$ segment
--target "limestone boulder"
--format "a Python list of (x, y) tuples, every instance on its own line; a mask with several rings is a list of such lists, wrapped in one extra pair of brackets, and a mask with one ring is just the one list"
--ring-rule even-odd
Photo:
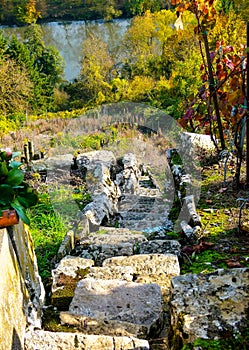
[(131, 153), (128, 153), (123, 156), (122, 160), (123, 166), (123, 171), (116, 175), (116, 179), (118, 184), (121, 189), (122, 192), (125, 193), (138, 194), (139, 192), (139, 181), (141, 174), (141, 170), (140, 172), (139, 167), (135, 154)]
[(180, 275), (180, 268), (178, 259), (176, 255), (170, 254), (139, 254), (141, 255), (125, 256), (120, 256), (107, 259), (103, 262), (103, 266), (132, 266), (135, 276), (135, 281), (141, 283), (155, 283), (159, 285), (162, 289), (163, 295), (169, 297), (169, 291), (171, 283), (171, 279), (176, 276)]
[(121, 196), (121, 192), (116, 182), (112, 181), (110, 175), (110, 171), (108, 167), (104, 164), (96, 162), (98, 163), (92, 164), (91, 169), (87, 169), (85, 178), (86, 180), (87, 186), (92, 196), (92, 202), (87, 205), (83, 210), (83, 216), (87, 218), (90, 223), (90, 229), (92, 227), (91, 231), (96, 231), (105, 219), (107, 221), (116, 214), (117, 214), (118, 210), (117, 204), (120, 196)]
[(197, 338), (208, 339), (218, 339), (231, 337), (237, 333), (241, 333), (248, 326), (249, 288), (248, 284), (249, 278), (249, 268), (237, 268), (239, 269), (226, 270), (220, 269), (210, 274), (188, 275), (184, 275), (173, 278), (172, 283), (171, 312), (172, 342), (171, 349), (174, 350), (187, 343), (193, 343)]
[(154, 332), (158, 332), (163, 327), (162, 306), (162, 299), (161, 288), (156, 284), (145, 284), (132, 282), (128, 282), (114, 279), (110, 280), (100, 280), (91, 278), (87, 278), (78, 282), (74, 296), (69, 308), (69, 313), (65, 312), (61, 312), (61, 322), (69, 324), (83, 326), (86, 333), (88, 332), (98, 334), (125, 335), (129, 334), (141, 338), (147, 338)]
[(83, 170), (84, 169), (88, 170), (93, 169), (94, 165), (98, 163), (105, 165), (109, 169), (116, 164), (116, 159), (113, 153), (113, 152), (105, 150), (95, 150), (97, 151), (92, 151), (78, 154), (77, 157), (76, 161), (78, 168)]
[(193, 147), (197, 147), (202, 149), (205, 150), (215, 150), (215, 146), (212, 140), (210, 135), (199, 134), (187, 132), (185, 132), (181, 134), (181, 138), (183, 142), (183, 145), (185, 141), (189, 142), (190, 141), (193, 146)]
[(116, 337), (101, 335), (88, 335), (80, 333), (58, 332), (51, 332), (40, 330), (36, 330), (34, 331), (30, 331), (26, 333), (25, 342), (25, 350), (35, 350), (39, 349), (54, 350), (76, 350), (74, 349), (83, 350), (129, 350), (133, 349), (140, 350), (149, 350), (149, 345), (147, 340), (139, 339), (132, 337)]
[(56, 269), (52, 270), (52, 299), (51, 297), (52, 304), (62, 310), (67, 310), (70, 303), (73, 297), (75, 288), (78, 282), (82, 279), (88, 274), (90, 267), (94, 265), (94, 261), (89, 259), (85, 259), (80, 257), (66, 256), (60, 262)]

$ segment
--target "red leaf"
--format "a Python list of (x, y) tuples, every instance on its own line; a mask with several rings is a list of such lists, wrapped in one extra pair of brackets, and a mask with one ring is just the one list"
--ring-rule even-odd
[(239, 261), (231, 260), (226, 260), (226, 263), (229, 268), (240, 268), (241, 266), (240, 262)]

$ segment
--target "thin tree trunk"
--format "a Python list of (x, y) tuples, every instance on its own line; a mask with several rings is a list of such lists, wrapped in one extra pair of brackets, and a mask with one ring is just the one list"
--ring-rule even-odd
[(215, 81), (214, 81), (212, 65), (210, 57), (210, 53), (208, 44), (208, 40), (206, 32), (202, 33), (204, 41), (207, 63), (208, 67), (209, 83), (209, 85), (210, 93), (213, 99), (214, 107), (217, 119), (219, 133), (222, 151), (226, 148), (225, 143), (223, 130), (219, 109), (218, 100), (216, 91), (215, 86)]

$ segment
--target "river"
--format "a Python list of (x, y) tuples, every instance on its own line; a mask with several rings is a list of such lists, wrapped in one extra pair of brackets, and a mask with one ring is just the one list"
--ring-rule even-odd
[[(41, 28), (43, 33), (43, 39), (46, 45), (51, 45), (58, 49), (65, 62), (64, 78), (69, 81), (72, 81), (79, 76), (82, 57), (82, 48), (84, 40), (89, 36), (94, 34), (102, 38), (106, 41), (109, 49), (117, 51), (120, 42), (131, 20), (123, 19), (118, 19), (110, 22), (98, 21), (73, 21), (53, 22), (41, 24)], [(6, 34), (10, 35), (15, 34), (18, 38), (22, 39), (25, 31), (25, 27), (12, 27), (0, 26), (0, 27)]]

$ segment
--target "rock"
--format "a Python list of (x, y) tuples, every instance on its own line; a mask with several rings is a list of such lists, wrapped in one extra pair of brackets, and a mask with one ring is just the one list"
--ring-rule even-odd
[(26, 333), (25, 342), (25, 350), (39, 350), (43, 349), (50, 350), (73, 350), (77, 349), (82, 350), (128, 350), (132, 349), (141, 350), (149, 350), (149, 345), (147, 340), (139, 339), (132, 337), (116, 337), (101, 335), (88, 335), (80, 333), (58, 332), (51, 332), (39, 330), (31, 331)]
[(163, 295), (169, 297), (169, 290), (171, 283), (172, 277), (180, 275), (180, 269), (178, 259), (176, 255), (170, 254), (140, 254), (142, 255), (124, 256), (115, 257), (107, 259), (103, 262), (103, 266), (132, 266), (135, 276), (135, 281), (141, 283), (156, 283), (161, 286)]
[(112, 166), (116, 164), (116, 159), (113, 153), (113, 152), (105, 150), (97, 150), (95, 151), (94, 151), (83, 153), (78, 154), (77, 157), (76, 162), (79, 169), (85, 168), (89, 171), (91, 169), (92, 169), (94, 164), (99, 163), (105, 165), (109, 170)]
[(188, 275), (179, 276), (172, 279), (171, 317), (172, 335), (172, 340), (171, 350), (178, 349), (173, 343), (178, 344), (182, 344), (193, 343), (197, 338), (208, 339), (219, 339), (231, 336), (241, 332), (248, 326), (249, 286), (248, 287), (249, 273), (249, 268), (239, 268), (231, 270), (226, 270), (220, 269), (210, 274)]
[(96, 334), (107, 333), (112, 335), (131, 334), (140, 338), (149, 337), (153, 331), (162, 329), (162, 296), (160, 287), (156, 284), (144, 284), (132, 282), (128, 282), (114, 279), (110, 280), (100, 280), (87, 278), (78, 282), (74, 296), (69, 308), (69, 313), (65, 312), (61, 314), (61, 319), (63, 323), (85, 325), (84, 332), (93, 332)]
[(71, 252), (75, 247), (75, 239), (74, 232), (71, 230), (67, 232), (60, 246), (57, 254), (57, 258), (60, 259), (61, 259), (67, 255), (71, 253)]
[(129, 256), (134, 254), (138, 248), (139, 243), (142, 242), (147, 241), (145, 237), (141, 234), (137, 233), (133, 234), (125, 229), (122, 234), (122, 229), (117, 229), (111, 230), (108, 228), (102, 230), (106, 233), (102, 234), (98, 233), (90, 235), (81, 240), (80, 244), (77, 248), (77, 254), (85, 258), (89, 258), (94, 260), (97, 266), (101, 266), (104, 260), (111, 257), (116, 256), (123, 256), (121, 255)]
[(215, 146), (212, 140), (210, 135), (199, 134), (187, 132), (183, 132), (185, 133), (182, 133), (181, 137), (184, 143), (184, 140), (190, 140), (193, 146), (196, 147), (200, 148), (204, 150), (215, 150)]
[(194, 228), (187, 224), (187, 222), (183, 220), (180, 224), (181, 227), (183, 232), (190, 244), (194, 245), (198, 243), (198, 240)]
[(114, 215), (118, 211), (117, 206), (118, 200), (121, 194), (119, 187), (110, 179), (110, 174), (109, 169), (105, 165), (97, 163), (93, 167), (90, 172), (87, 173), (86, 178), (86, 182), (89, 189), (92, 195), (93, 201), (84, 208), (83, 213), (94, 225), (101, 225), (104, 218), (110, 219), (109, 218), (110, 215)]
[(45, 168), (47, 168), (48, 171), (55, 172), (58, 170), (62, 170), (67, 172), (68, 173), (69, 173), (71, 164), (73, 159), (73, 155), (71, 154), (66, 154), (62, 155), (58, 155), (49, 157), (50, 158), (40, 160), (35, 162), (34, 164), (35, 168), (36, 166), (40, 166), (44, 164)]
[(94, 265), (94, 261), (89, 259), (80, 258), (80, 257), (67, 256), (62, 259), (56, 269), (52, 270), (52, 280), (53, 278), (52, 286), (52, 296), (51, 300), (53, 305), (57, 307), (61, 310), (67, 310), (71, 301), (73, 297), (75, 288), (79, 280), (85, 277), (88, 273), (90, 267)]
[(197, 213), (195, 203), (196, 199), (195, 199), (194, 195), (188, 195), (190, 196), (186, 196), (183, 200), (184, 200), (184, 205), (188, 206), (187, 207), (187, 209), (190, 219), (190, 224), (193, 226), (197, 226), (201, 227), (202, 226), (201, 222), (201, 218), (200, 217)]
[(179, 242), (175, 240), (161, 240), (157, 239), (159, 240), (154, 240), (146, 242), (139, 243), (138, 246), (138, 250), (140, 254), (173, 254), (179, 256), (180, 256), (181, 252), (181, 246)]
[[(41, 327), (41, 322), (42, 308), (44, 304), (45, 296), (45, 292), (44, 288), (38, 269), (37, 260), (34, 249), (34, 245), (32, 237), (28, 227), (20, 220), (18, 225), (14, 225), (13, 227), (9, 228), (8, 232), (12, 242), (18, 261), (18, 265), (22, 276), (19, 280), (22, 278), (25, 284), (25, 287), (22, 287), (23, 297), (27, 300), (23, 302), (22, 307), (22, 312), (25, 312), (26, 317), (27, 321), (27, 325), (30, 325), (34, 327)], [(10, 297), (11, 293), (7, 296)]]
[(129, 153), (124, 155), (122, 160), (123, 166), (124, 168), (122, 172), (116, 175), (116, 179), (117, 183), (120, 187), (122, 192), (124, 193), (137, 194), (139, 193), (139, 180), (141, 173), (138, 166), (136, 157), (133, 153)]
[(87, 278), (102, 279), (108, 280), (109, 279), (117, 279), (132, 282), (134, 277), (134, 272), (132, 267), (130, 266), (106, 266), (104, 267), (91, 267), (87, 276)]
[[(106, 152), (112, 155), (110, 161), (108, 161), (104, 164), (93, 156), (97, 154), (90, 151), (90, 156), (88, 156), (88, 153), (79, 159), (79, 165), (80, 163), (82, 168), (84, 164), (84, 176), (82, 175), (85, 179), (89, 190), (93, 198), (92, 202), (87, 205), (86, 206), (83, 211), (83, 216), (82, 220), (84, 220), (84, 216), (89, 222), (89, 228), (90, 232), (96, 231), (103, 221), (104, 220), (108, 221), (110, 217), (115, 215), (118, 210), (117, 205), (121, 192), (116, 182), (112, 181), (110, 175), (110, 169), (107, 167), (113, 164), (114, 160), (112, 152)], [(96, 158), (101, 157), (101, 151), (99, 151)], [(103, 156), (105, 159), (105, 155), (107, 153), (103, 150)]]

